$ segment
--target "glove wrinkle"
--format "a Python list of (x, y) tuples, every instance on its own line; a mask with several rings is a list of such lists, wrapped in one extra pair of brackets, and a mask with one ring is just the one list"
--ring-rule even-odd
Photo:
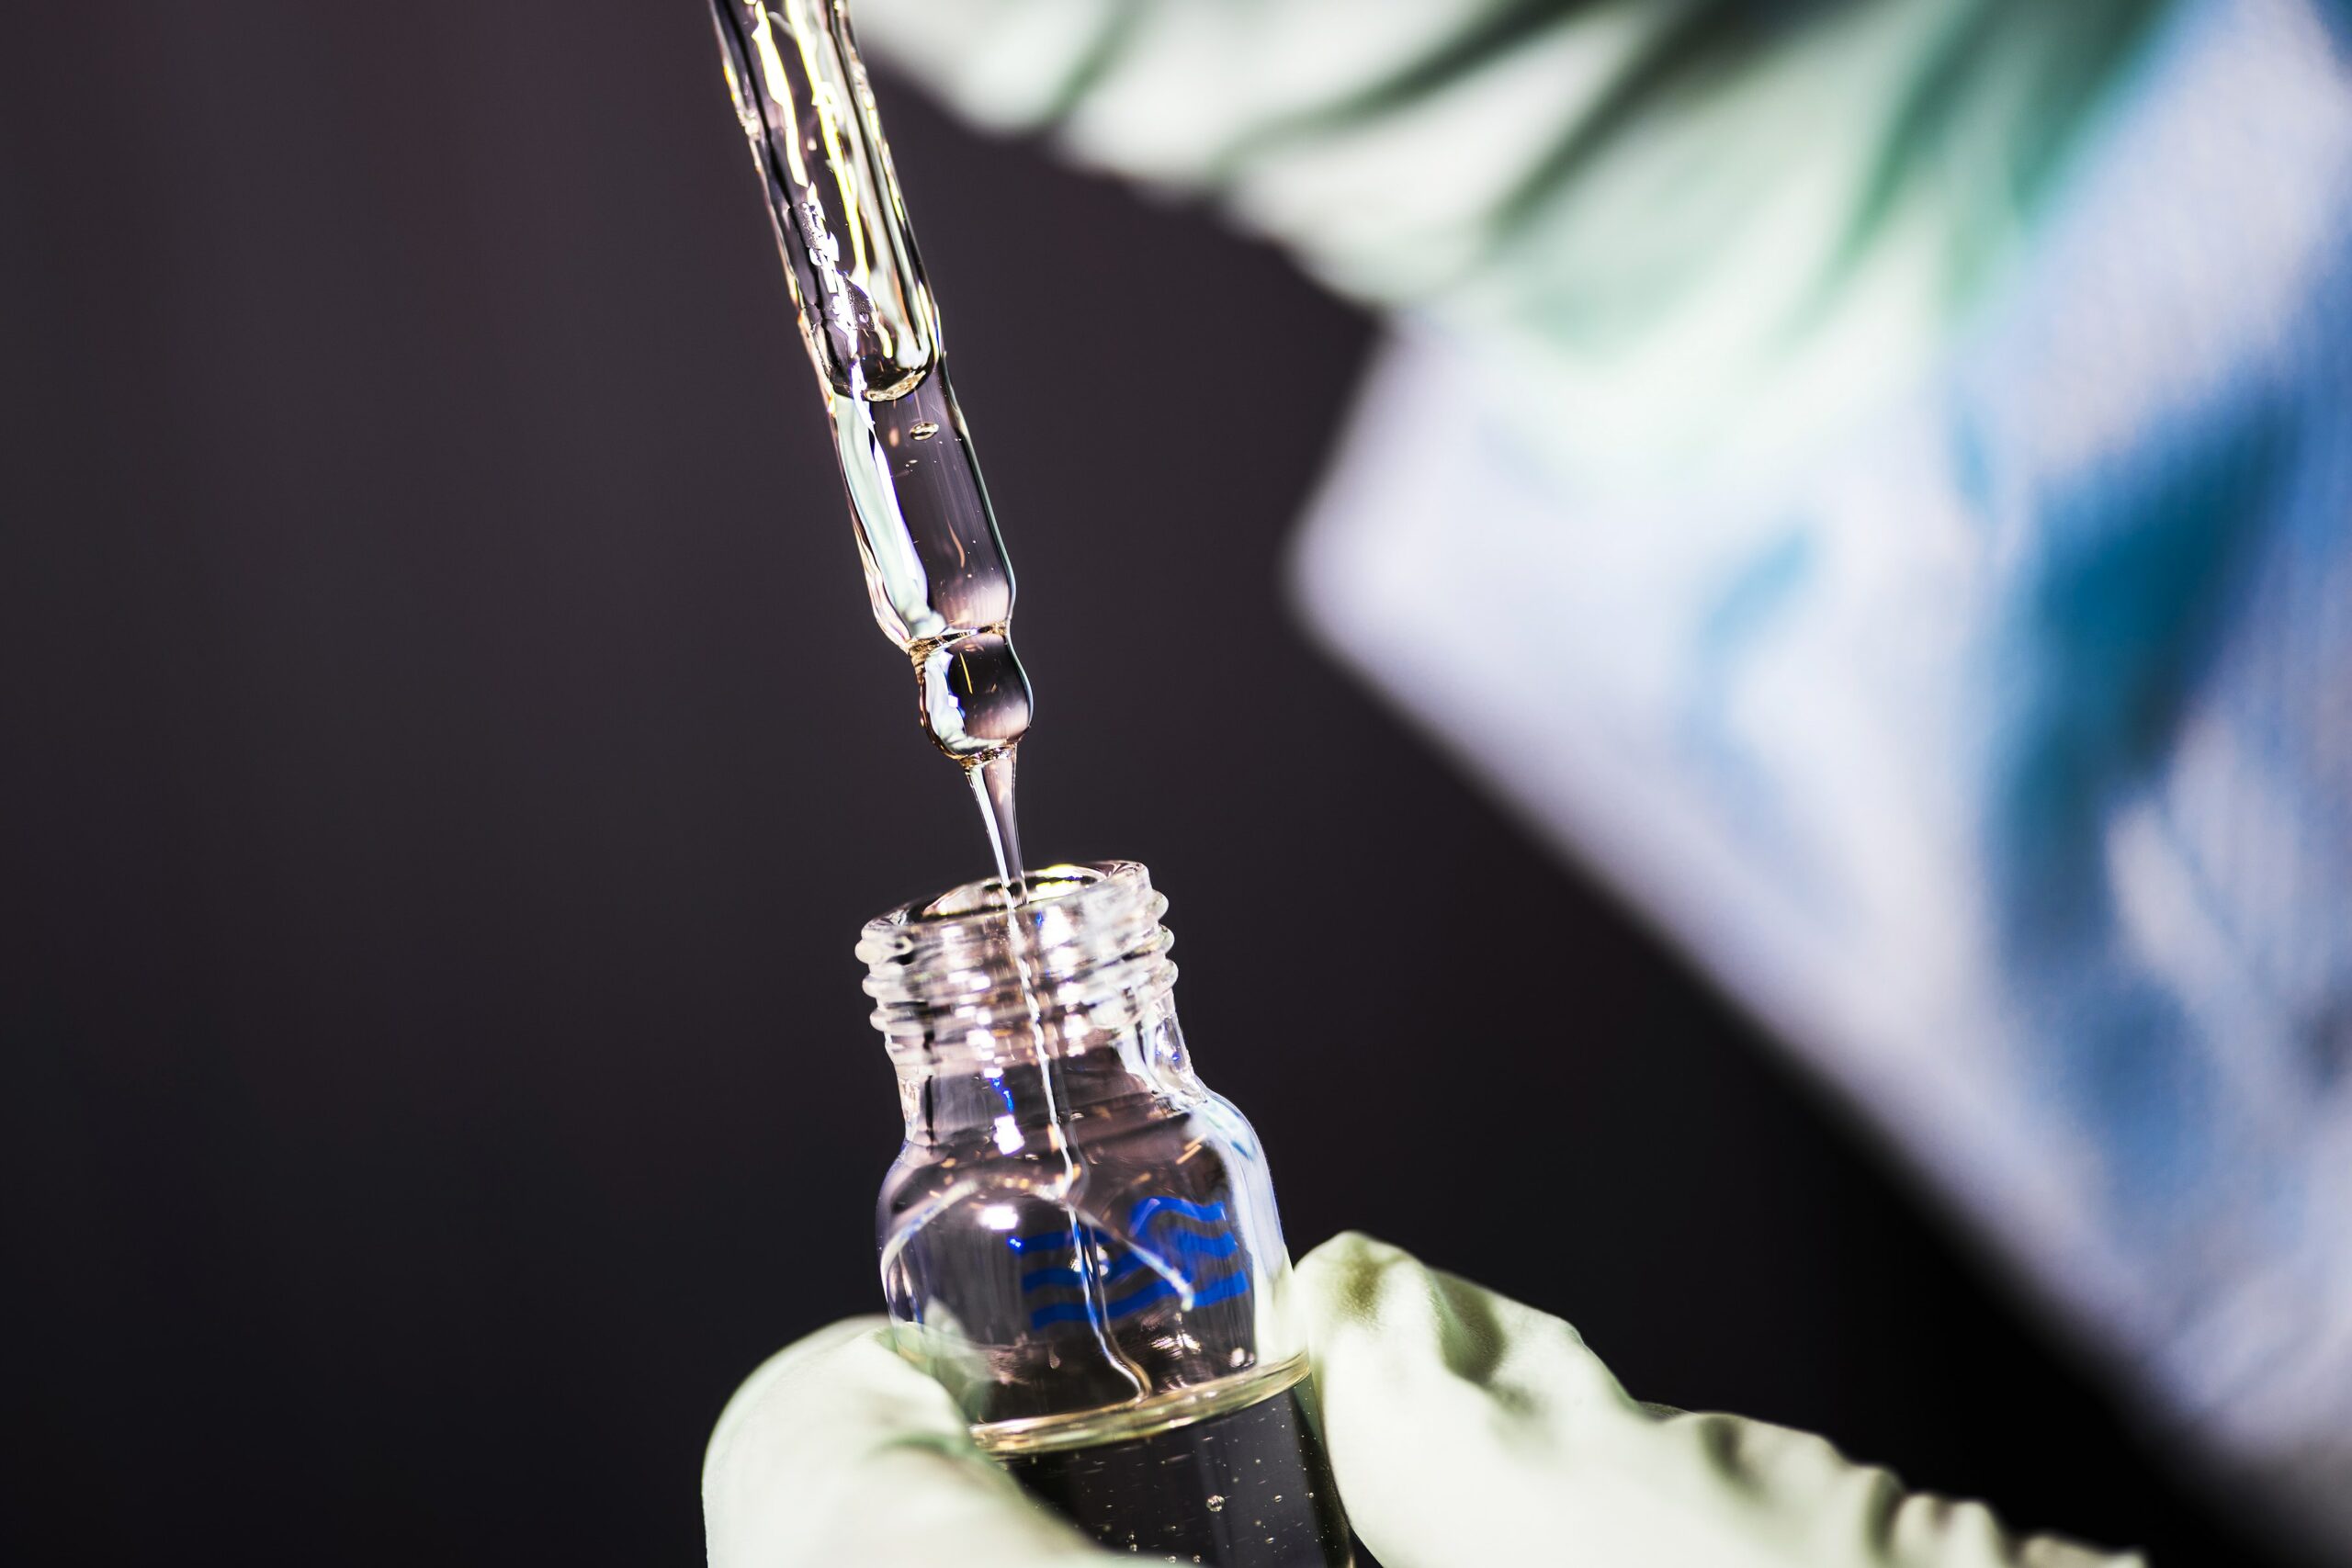
[(967, 116), (999, 130), (1052, 132), (1072, 160), (1170, 191), (1217, 200), (1238, 222), (1289, 248), (1309, 273), (1372, 306), (1409, 310), (1445, 333), (1506, 355), (1514, 396), (1570, 475), (1618, 470), (1673, 479), (1697, 461), (1739, 464), (1804, 446), (1913, 382), (1956, 323), (1987, 297), (2163, 6), (2163, 0), (1916, 0), (1904, 6), (1841, 0), (857, 0), (861, 34)]
[(1442, 1275), (1432, 1275), (1434, 1311), (1442, 1326), (1442, 1348), (1447, 1367), (1469, 1383), (1487, 1388), (1501, 1404), (1522, 1413), (1532, 1413), (1532, 1403), (1523, 1392), (1494, 1382), (1507, 1349), (1502, 1329), (1484, 1292), (1464, 1288), (1463, 1282)]
[[(1720, 1414), (1672, 1412), (1634, 1402), (1567, 1323), (1442, 1272), (1364, 1235), (1342, 1235), (1300, 1264), (1294, 1289), (1315, 1359), (1323, 1437), (1358, 1532), (1388, 1568), (1489, 1568), (1499, 1563), (1623, 1568), (2122, 1568), (2142, 1559), (2102, 1555), (2056, 1540), (2012, 1538), (1983, 1505), (1907, 1494), (1886, 1470), (1852, 1464), (1821, 1438)], [(978, 1450), (949, 1393), (894, 1351), (879, 1318), (837, 1323), (788, 1348), (751, 1375), (717, 1423), (705, 1461), (704, 1503), (711, 1568), (1087, 1568), (1106, 1557), (1035, 1503)]]
[(1359, 1534), (1388, 1568), (1469, 1568), (1498, 1563), (1555, 1563), (1590, 1568), (2121, 1568), (2141, 1559), (2110, 1556), (2054, 1540), (2012, 1538), (1983, 1505), (1907, 1494), (1888, 1471), (1851, 1463), (1824, 1438), (1727, 1415), (1670, 1412), (1634, 1402), (1568, 1324), (1421, 1264), (1404, 1252), (1360, 1235), (1342, 1235), (1306, 1258), (1296, 1277), (1316, 1366), (1327, 1446)]

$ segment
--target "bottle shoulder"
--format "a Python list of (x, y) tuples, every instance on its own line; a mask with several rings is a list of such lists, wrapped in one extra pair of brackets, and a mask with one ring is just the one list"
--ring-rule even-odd
[(1068, 1122), (1009, 1133), (1001, 1141), (976, 1134), (937, 1143), (910, 1143), (903, 1146), (881, 1184), (878, 1216), (887, 1231), (933, 1222), (950, 1210), (995, 1202), (1047, 1201), (1098, 1224), (1123, 1224), (1123, 1208), (1155, 1195), (1182, 1197), (1216, 1192), (1256, 1175), (1261, 1164), (1254, 1134), (1232, 1107), (1213, 1098), (1189, 1105), (1099, 1107)]

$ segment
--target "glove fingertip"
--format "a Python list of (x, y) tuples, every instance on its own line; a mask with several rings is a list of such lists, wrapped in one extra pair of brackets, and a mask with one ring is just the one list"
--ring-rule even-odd
[(1296, 1272), (1304, 1293), (1314, 1304), (1317, 1316), (1368, 1316), (1379, 1298), (1382, 1275), (1400, 1266), (1419, 1269), (1419, 1260), (1404, 1249), (1359, 1231), (1341, 1231), (1312, 1250), (1297, 1266)]

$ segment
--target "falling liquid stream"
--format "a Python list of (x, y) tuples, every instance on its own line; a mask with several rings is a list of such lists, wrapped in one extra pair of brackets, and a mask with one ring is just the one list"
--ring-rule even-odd
[(1023, 871), (1014, 795), (1014, 781), (1017, 752), (1010, 747), (970, 770), (968, 775), (983, 818), (1008, 908), (1020, 906), (1026, 897), (1026, 878)]

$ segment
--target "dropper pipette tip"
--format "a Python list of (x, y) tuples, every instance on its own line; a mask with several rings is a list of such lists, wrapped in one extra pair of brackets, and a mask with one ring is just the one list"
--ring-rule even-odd
[(1014, 795), (1016, 748), (1007, 746), (968, 771), (996, 861), (997, 881), (1009, 908), (1026, 901), (1026, 879), (1022, 856)]

